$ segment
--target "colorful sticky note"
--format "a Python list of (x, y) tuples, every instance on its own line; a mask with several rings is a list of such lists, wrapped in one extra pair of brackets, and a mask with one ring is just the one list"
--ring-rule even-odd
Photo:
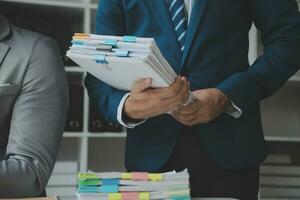
[(136, 42), (136, 38), (137, 40), (136, 36), (124, 36), (123, 39), (124, 42)]
[(111, 193), (109, 194), (108, 195), (108, 199), (111, 200), (122, 200), (122, 194), (120, 193)]
[(102, 183), (103, 182), (99, 179), (79, 179), (78, 181), (78, 185), (91, 186), (100, 186)]
[(72, 40), (71, 42), (72, 44), (83, 45), (85, 43), (83, 41), (79, 40)]
[(84, 33), (75, 33), (75, 36), (84, 36), (89, 37), (91, 35)]
[(107, 39), (105, 40), (104, 40), (103, 44), (105, 45), (109, 45), (115, 47), (116, 46), (118, 41), (113, 39)]
[(148, 179), (148, 173), (142, 172), (135, 172), (133, 173), (132, 174), (132, 178), (133, 180), (142, 181), (147, 181)]
[(123, 192), (122, 195), (122, 200), (138, 200), (139, 198), (139, 194), (136, 192)]
[(102, 185), (119, 185), (120, 181), (117, 179), (103, 179), (102, 181)]
[(106, 55), (94, 55), (93, 58), (97, 63), (103, 64), (107, 63), (106, 59)]
[(119, 57), (128, 57), (129, 55), (129, 51), (123, 50), (115, 50), (115, 55)]
[(116, 193), (120, 190), (119, 189), (118, 185), (104, 185), (100, 187), (100, 192), (105, 193)]
[(93, 173), (79, 173), (78, 176), (79, 179), (98, 179), (97, 175)]
[(190, 200), (191, 199), (190, 196), (177, 196), (179, 197), (173, 197), (169, 199), (171, 200)]
[(143, 192), (139, 193), (139, 200), (150, 200), (150, 193), (146, 192)]
[(100, 192), (100, 188), (95, 186), (96, 187), (90, 186), (79, 186), (79, 188), (77, 190), (78, 193), (96, 193)]
[(130, 173), (122, 173), (121, 178), (125, 180), (131, 180), (132, 178), (132, 174)]
[(154, 181), (159, 181), (163, 180), (163, 178), (162, 174), (157, 174), (152, 173), (148, 174), (148, 176), (149, 180)]
[(84, 36), (74, 36), (71, 38), (81, 40), (86, 40), (90, 39), (90, 37)]

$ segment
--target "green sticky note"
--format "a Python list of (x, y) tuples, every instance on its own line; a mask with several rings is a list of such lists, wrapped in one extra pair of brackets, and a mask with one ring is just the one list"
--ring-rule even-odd
[(95, 179), (100, 178), (94, 173), (78, 173), (78, 178), (81, 179)]
[(84, 179), (80, 180), (79, 178), (78, 185), (87, 186), (98, 186), (102, 184), (102, 181), (99, 179)]

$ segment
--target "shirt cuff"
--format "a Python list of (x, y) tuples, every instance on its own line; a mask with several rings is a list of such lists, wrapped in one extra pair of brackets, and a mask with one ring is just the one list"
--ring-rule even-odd
[(127, 128), (134, 128), (139, 125), (144, 123), (147, 119), (139, 121), (132, 122), (126, 121), (123, 120), (123, 109), (126, 99), (129, 97), (130, 93), (126, 93), (121, 100), (118, 107), (117, 114), (117, 119), (119, 123), (123, 126)]
[(230, 106), (226, 111), (226, 113), (236, 119), (240, 118), (242, 114), (242, 110), (235, 104), (233, 103), (235, 102), (231, 101), (231, 105)]

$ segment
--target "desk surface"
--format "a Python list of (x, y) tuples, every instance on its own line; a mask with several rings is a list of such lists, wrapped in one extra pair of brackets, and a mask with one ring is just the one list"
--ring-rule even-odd
[[(192, 198), (192, 200), (237, 200), (239, 199), (229, 198)], [(62, 200), (64, 199), (62, 198), (60, 199)], [(77, 198), (73, 199), (76, 200), (76, 199)], [(57, 198), (59, 199), (61, 198)]]
[[(191, 200), (237, 200), (239, 199), (229, 198), (194, 198)], [(63, 200), (63, 198), (57, 198), (60, 200), (60, 199)], [(73, 200), (78, 200), (76, 198)], [(49, 199), (48, 200), (52, 200), (50, 199)], [(48, 199), (44, 199), (46, 200)]]
[[(47, 197), (43, 198), (34, 198), (18, 199), (0, 199), (1, 200), (51, 200), (64, 199), (62, 198), (61, 198), (57, 197), (59, 198), (50, 197)], [(193, 200), (235, 200), (237, 199), (229, 198), (193, 198)], [(76, 199), (77, 198), (73, 199), (76, 200)]]

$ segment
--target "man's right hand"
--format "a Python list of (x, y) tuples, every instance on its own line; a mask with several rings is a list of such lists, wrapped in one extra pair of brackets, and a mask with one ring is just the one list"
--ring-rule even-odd
[(166, 88), (161, 88), (155, 89), (151, 88), (152, 79), (143, 79), (136, 82), (133, 87), (130, 95), (125, 102), (123, 113), (129, 118), (139, 120), (157, 116), (168, 112), (174, 110), (179, 106), (187, 102), (189, 95), (189, 83), (185, 77), (177, 77), (176, 81), (170, 87)]

